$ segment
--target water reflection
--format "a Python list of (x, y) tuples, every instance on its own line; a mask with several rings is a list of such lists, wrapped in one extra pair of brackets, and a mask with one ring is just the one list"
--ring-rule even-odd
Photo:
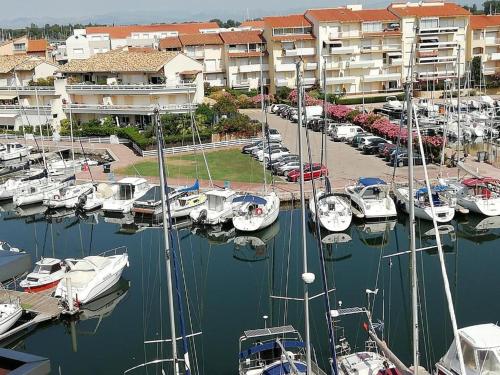
[(471, 242), (478, 244), (497, 240), (500, 236), (500, 217), (484, 217), (470, 214), (465, 218), (457, 223), (459, 237)]
[(390, 236), (390, 232), (393, 231), (398, 221), (394, 220), (392, 221), (368, 222), (358, 223), (355, 227), (358, 233), (359, 238), (364, 245), (371, 247), (379, 248), (385, 246), (389, 243)]
[(260, 231), (253, 233), (247, 233), (237, 232), (233, 240), (234, 244), (233, 257), (238, 260), (246, 262), (256, 262), (268, 259), (269, 257), (267, 250), (270, 241), (276, 237), (280, 230), (280, 225), (278, 220), (270, 226)]
[(195, 235), (206, 239), (210, 245), (221, 245), (233, 242), (236, 235), (236, 231), (234, 227), (226, 225), (218, 225), (210, 227), (192, 226), (191, 233)]

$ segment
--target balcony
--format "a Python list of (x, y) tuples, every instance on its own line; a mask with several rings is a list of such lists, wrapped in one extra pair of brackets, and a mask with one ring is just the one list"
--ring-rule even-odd
[(201, 50), (197, 51), (186, 51), (185, 55), (186, 54), (189, 57), (193, 59), (204, 59), (205, 55), (205, 51), (204, 50)]
[(398, 58), (390, 60), (388, 64), (391, 65), (402, 65), (403, 63), (403, 59), (401, 58)]
[(38, 107), (36, 106), (20, 106), (17, 104), (14, 105), (0, 105), (0, 113), (20, 113), (34, 115), (40, 114), (45, 116), (51, 114), (51, 105), (43, 105)]
[(118, 84), (114, 85), (97, 85), (89, 84), (67, 85), (66, 90), (69, 94), (92, 95), (104, 94), (133, 95), (167, 94), (176, 93), (181, 93), (196, 92), (196, 83), (188, 82), (175, 82), (177, 83), (133, 85)]
[(303, 78), (302, 81), (303, 85), (310, 86), (316, 84), (316, 78), (314, 77), (306, 77), (308, 78)]
[(295, 71), (296, 69), (296, 65), (294, 64), (277, 64), (275, 67), (275, 71), (278, 72)]
[(401, 73), (384, 73), (386, 74), (368, 75), (363, 77), (363, 82), (367, 82), (392, 81), (397, 81), (401, 80)]
[(285, 56), (311, 56), (315, 55), (315, 49), (316, 48), (313, 47), (309, 48), (305, 48), (287, 49), (283, 50), (284, 57)]
[[(497, 73), (497, 70), (496, 68), (492, 67), (483, 67), (482, 71), (484, 75), (493, 75)], [(500, 71), (500, 69), (498, 69), (499, 73)]]
[(309, 63), (304, 63), (304, 70), (310, 71), (308, 70), (316, 70), (318, 66), (318, 64), (317, 63), (313, 63), (307, 62)]
[(345, 68), (371, 68), (380, 67), (384, 64), (383, 63), (381, 59), (379, 60), (369, 60), (349, 61), (345, 62)]
[(500, 45), (500, 39), (498, 38), (485, 38), (484, 40), (484, 44), (487, 46), (491, 46)]
[(279, 87), (286, 86), (288, 86), (289, 82), (289, 80), (285, 78), (276, 78), (275, 81), (275, 85)]
[(0, 95), (6, 93), (14, 95), (41, 95), (39, 96), (46, 95), (55, 95), (55, 90), (53, 86), (18, 86), (17, 88), (14, 86), (4, 86), (0, 88)]
[(495, 61), (496, 61), (500, 60), (500, 53), (490, 53), (492, 54), (488, 55), (488, 60)]
[(326, 80), (327, 84), (354, 84), (358, 82), (359, 78), (360, 77), (352, 76), (345, 76), (343, 77), (327, 77)]
[(331, 40), (349, 38), (349, 39), (354, 38), (361, 38), (363, 35), (361, 31), (359, 30), (352, 30), (354, 31), (338, 32), (333, 32), (329, 33), (329, 39)]
[(361, 52), (364, 53), (376, 52), (389, 51), (401, 51), (402, 47), (401, 48), (401, 44), (379, 44), (377, 45), (365, 45), (361, 47)]
[(219, 73), (225, 71), (220, 63), (219, 65), (211, 66), (204, 65), (204, 73)]
[(269, 65), (265, 64), (251, 64), (247, 65), (240, 65), (239, 67), (239, 71), (240, 73), (259, 72), (261, 71), (261, 67), (262, 67), (262, 71), (268, 71), (269, 69)]
[(191, 107), (193, 109), (197, 106), (193, 104), (173, 104), (160, 106), (154, 105), (111, 105), (89, 104), (67, 104), (63, 107), (65, 112), (70, 112), (77, 114), (97, 114), (112, 115), (119, 114), (146, 115), (150, 115), (154, 114), (155, 107), (159, 109), (161, 113), (187, 113)]
[(453, 41), (449, 42), (422, 42), (418, 44), (418, 48), (419, 50), (432, 49), (442, 49), (455, 48), (459, 45), (456, 41)]
[(457, 76), (456, 71), (447, 70), (445, 71), (440, 71), (424, 72), (420, 72), (418, 73), (420, 81), (421, 80), (433, 80), (439, 78), (443, 79), (444, 78), (453, 78)]
[(329, 51), (331, 55), (332, 54), (357, 54), (361, 51), (360, 50), (358, 46), (345, 46), (347, 47), (342, 46), (340, 47), (330, 47)]
[(210, 84), (210, 86), (217, 87), (221, 87), (226, 85), (226, 80), (224, 79), (219, 78), (211, 79), (208, 77), (209, 78), (205, 78), (204, 82)]
[(235, 81), (231, 82), (231, 87), (234, 88), (248, 88), (250, 87), (250, 83), (247, 79), (247, 81)]
[(422, 57), (418, 59), (418, 63), (421, 64), (441, 64), (452, 63), (456, 62), (457, 58), (454, 56), (444, 56), (440, 57)]
[(459, 28), (457, 27), (434, 27), (432, 28), (422, 28), (418, 30), (418, 35), (424, 35), (443, 34), (447, 34), (454, 33), (458, 32)]
[(326, 70), (330, 70), (343, 69), (345, 65), (345, 62), (328, 62), (326, 65)]

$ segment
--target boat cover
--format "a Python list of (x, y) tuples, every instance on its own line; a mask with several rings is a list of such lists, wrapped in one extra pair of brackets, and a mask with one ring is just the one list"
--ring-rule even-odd
[(366, 187), (368, 186), (379, 185), (385, 185), (386, 183), (385, 181), (379, 178), (374, 177), (371, 177), (367, 178), (360, 178), (358, 182), (362, 185)]
[(500, 180), (495, 179), (490, 177), (486, 177), (484, 178), (472, 178), (466, 179), (462, 181), (462, 184), (468, 187), (474, 187), (479, 185), (490, 184), (500, 184)]
[[(265, 351), (280, 348), (276, 341), (272, 341), (258, 344), (244, 351), (240, 352), (239, 357), (242, 360), (250, 357), (255, 354)], [(285, 349), (292, 348), (301, 348), (305, 347), (304, 342), (297, 340), (282, 340), (281, 343)]]
[(0, 351), (0, 363), (2, 363), (2, 369), (6, 369), (8, 373), (22, 375), (34, 375), (49, 374), (51, 369), (49, 359), (30, 354), (2, 348)]
[[(263, 372), (263, 375), (282, 375), (291, 374), (292, 370), (289, 363), (285, 362), (286, 363), (281, 363), (268, 369)], [(300, 362), (294, 361), (294, 363), (299, 373), (303, 373), (305, 374), (307, 370), (307, 368), (305, 364)]]
[(263, 198), (258, 196), (252, 195), (242, 195), (244, 196), (240, 196), (233, 199), (233, 203), (254, 203), (260, 205), (264, 205), (268, 202)]
[(197, 179), (194, 184), (190, 187), (182, 188), (184, 189), (179, 189), (176, 191), (180, 192), (183, 192), (198, 191), (200, 186), (199, 187), (199, 183), (198, 179)]
[[(449, 190), (449, 189), (447, 186), (443, 185), (437, 185), (432, 187), (431, 188), (432, 192), (434, 193), (443, 192)], [(422, 187), (416, 191), (416, 195), (417, 197), (427, 194), (427, 187)]]
[(18, 252), (6, 250), (0, 250), (0, 282), (6, 281), (28, 272), (32, 267), (30, 254), (22, 252)]

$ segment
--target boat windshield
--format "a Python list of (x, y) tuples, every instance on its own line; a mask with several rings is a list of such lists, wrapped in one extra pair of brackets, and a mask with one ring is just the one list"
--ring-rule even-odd
[(133, 198), (134, 192), (134, 185), (122, 184), (119, 189), (119, 199), (122, 200), (129, 200)]
[[(366, 188), (363, 194), (363, 199), (369, 199), (376, 200), (386, 198), (386, 191), (385, 189), (378, 186), (374, 186)], [(361, 187), (360, 191), (363, 189)]]
[(211, 210), (217, 211), (221, 211), (223, 208), (224, 202), (224, 198), (219, 196), (213, 195), (209, 195), (208, 198), (208, 208)]
[(495, 349), (485, 350), (477, 350), (480, 371), (479, 374), (484, 375), (491, 375), (500, 373), (500, 348)]
[(36, 265), (34, 269), (34, 273), (45, 274), (50, 274), (51, 272), (52, 266), (48, 265)]

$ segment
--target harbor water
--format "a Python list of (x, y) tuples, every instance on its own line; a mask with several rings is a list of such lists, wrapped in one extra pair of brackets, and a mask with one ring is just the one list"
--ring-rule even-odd
[[(131, 218), (104, 218), (96, 214), (84, 217), (63, 213), (50, 217), (35, 209), (14, 213), (5, 206), (0, 218), (0, 239), (29, 252), (33, 261), (43, 257), (69, 258), (96, 255), (109, 249), (124, 246), (128, 248), (130, 267), (126, 269), (120, 282), (103, 296), (84, 307), (78, 320), (51, 322), (4, 342), (2, 346), (50, 358), (53, 374), (120, 374), (141, 363), (171, 357), (171, 343), (144, 342), (170, 338), (165, 273), (165, 259), (161, 229), (131, 222)], [(290, 209), (281, 212), (277, 223), (258, 234), (241, 234), (230, 228), (218, 228), (208, 231), (189, 226), (175, 230), (173, 241), (178, 255), (179, 291), (185, 302), (186, 334), (202, 333), (189, 341), (192, 368), (199, 374), (236, 374), (238, 366), (238, 340), (244, 330), (274, 325), (291, 324), (303, 333), (302, 274), (302, 250), (300, 246), (300, 210)], [(408, 251), (408, 227), (404, 216), (397, 221), (385, 223), (354, 222), (348, 232), (332, 235), (322, 234), (321, 238), (327, 259), (327, 270), (332, 307), (367, 307), (367, 289), (378, 290), (374, 302), (374, 322), (379, 323), (379, 334), (405, 363), (411, 363), (411, 319), (408, 253), (389, 258), (383, 256)], [(459, 327), (499, 320), (500, 302), (499, 250), (500, 218), (458, 217), (442, 230), (445, 256)], [(437, 253), (433, 248), (418, 253), (418, 270), (420, 279), (421, 351), (422, 364), (428, 368), (444, 354), (453, 340)], [(311, 300), (311, 339), (319, 362), (326, 370), (328, 357), (326, 320), (322, 295)], [(363, 349), (367, 336), (363, 329), (363, 316), (335, 320), (337, 339), (344, 334), (352, 349)], [(321, 294), (318, 242), (310, 223), (307, 240), (309, 268), (317, 277), (310, 289), (310, 296)], [(417, 222), (417, 247), (431, 247), (435, 244), (430, 223)], [(173, 373), (168, 361), (133, 370), (129, 374), (160, 374), (163, 367), (166, 374)]]

